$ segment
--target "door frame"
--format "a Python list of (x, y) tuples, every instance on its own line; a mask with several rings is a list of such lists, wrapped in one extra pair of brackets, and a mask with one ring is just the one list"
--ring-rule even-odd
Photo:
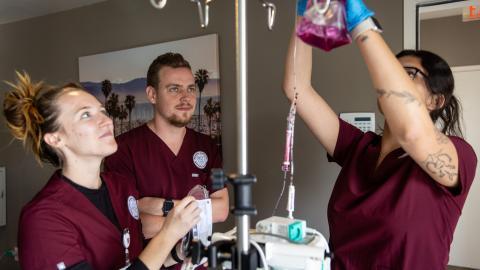
[(478, 0), (477, 1), (471, 0), (404, 0), (404, 8), (403, 13), (404, 17), (403, 24), (403, 45), (404, 49), (418, 49), (418, 42), (420, 34), (418, 27), (419, 23), (419, 11), (420, 7), (432, 6), (443, 5), (446, 7), (451, 8), (462, 6), (466, 3), (470, 3), (474, 5), (478, 4)]

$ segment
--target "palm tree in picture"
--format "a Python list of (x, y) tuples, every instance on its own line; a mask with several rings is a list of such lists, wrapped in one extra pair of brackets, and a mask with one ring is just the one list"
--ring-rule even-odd
[(105, 97), (104, 107), (105, 106), (107, 105), (107, 101), (109, 96), (112, 91), (112, 85), (110, 81), (111, 80), (106, 79), (101, 82), (101, 90)]
[(212, 136), (212, 121), (215, 114), (215, 106), (213, 103), (213, 102), (212, 98), (209, 98), (203, 108), (205, 115), (207, 116), (209, 128), (209, 135)]
[(131, 126), (131, 117), (132, 111), (134, 108), (136, 104), (135, 96), (131, 95), (128, 95), (125, 97), (124, 104), (128, 112), (128, 129), (129, 131), (132, 127)]
[(114, 93), (112, 93), (106, 103), (105, 109), (112, 119), (114, 126), (116, 118), (118, 118), (120, 111), (119, 101), (119, 97), (118, 94)]
[(119, 108), (119, 112), (118, 117), (120, 121), (120, 133), (123, 133), (123, 121), (127, 118), (128, 114), (126, 107), (122, 104)]
[(207, 70), (205, 69), (200, 69), (195, 72), (195, 82), (198, 88), (199, 92), (199, 99), (197, 107), (198, 107), (198, 123), (197, 121), (198, 132), (201, 132), (201, 112), (200, 114), (201, 106), (201, 99), (202, 93), (206, 84), (208, 84), (209, 75)]

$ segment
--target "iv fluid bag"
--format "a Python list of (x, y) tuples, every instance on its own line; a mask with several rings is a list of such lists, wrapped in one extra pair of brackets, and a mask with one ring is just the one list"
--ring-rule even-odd
[(197, 185), (189, 191), (188, 196), (192, 196), (196, 199), (198, 206), (202, 211), (201, 218), (200, 222), (194, 226), (190, 232), (182, 238), (182, 242), (181, 244), (180, 255), (185, 256), (189, 255), (189, 249), (192, 241), (201, 241), (204, 246), (208, 246), (210, 243), (209, 238), (212, 234), (212, 210), (211, 201), (208, 190), (202, 186)]
[[(316, 0), (308, 0), (307, 7), (302, 19), (296, 30), (296, 35), (306, 43), (319, 48), (323, 50), (328, 51), (340, 46), (351, 43), (351, 38), (347, 29), (346, 21), (345, 0), (336, 0), (326, 1)], [(320, 10), (324, 8), (327, 10)]]

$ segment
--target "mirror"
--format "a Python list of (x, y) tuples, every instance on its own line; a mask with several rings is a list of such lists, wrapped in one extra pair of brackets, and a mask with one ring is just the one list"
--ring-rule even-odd
[(480, 64), (480, 53), (478, 53), (480, 46), (480, 16), (477, 16), (477, 9), (480, 9), (480, 2), (470, 1), (443, 1), (439, 3), (432, 3), (418, 4), (416, 9), (417, 21), (417, 29), (416, 34), (417, 38), (416, 47), (420, 49), (432, 51), (440, 55), (452, 66), (467, 66)]

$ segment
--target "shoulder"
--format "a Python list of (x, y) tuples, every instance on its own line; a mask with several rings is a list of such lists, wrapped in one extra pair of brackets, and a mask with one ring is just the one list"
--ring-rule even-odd
[(24, 209), (36, 209), (48, 206), (56, 206), (60, 205), (64, 201), (65, 197), (69, 190), (69, 185), (65, 183), (65, 182), (61, 180), (61, 171), (57, 170), (50, 178), (47, 183), (34, 197), (30, 202), (25, 205)]
[(477, 161), (477, 157), (475, 152), (472, 146), (466, 141), (462, 138), (457, 136), (448, 136), (451, 141), (455, 147), (456, 148), (459, 159), (460, 160), (468, 160), (476, 165)]
[[(474, 180), (476, 172), (477, 164), (477, 157), (474, 150), (472, 146), (461, 137), (453, 136), (448, 136), (450, 140), (454, 146), (457, 152), (458, 160), (458, 174), (460, 183), (458, 188), (454, 192), (459, 194), (456, 195), (462, 195), (466, 196)], [(461, 196), (462, 200), (462, 206), (466, 198)]]
[(70, 195), (72, 190), (69, 185), (61, 180), (55, 173), (45, 187), (28, 203), (23, 207), (20, 219), (20, 229), (23, 231), (34, 231), (37, 229), (43, 229), (47, 226), (53, 228), (63, 227), (66, 223), (70, 223), (64, 214), (70, 212), (65, 209), (69, 206), (64, 202), (67, 201)]
[(139, 140), (147, 134), (148, 130), (148, 128), (146, 124), (142, 125), (128, 131), (117, 136), (116, 139), (118, 143), (127, 143), (133, 142), (137, 140)]
[(458, 160), (458, 170), (461, 182), (467, 182), (462, 184), (469, 186), (473, 180), (475, 176), (477, 165), (478, 160), (475, 152), (472, 146), (466, 141), (462, 138), (455, 136), (448, 136), (450, 140), (454, 146), (457, 152)]
[(215, 143), (215, 141), (209, 136), (205, 134), (201, 133), (189, 128), (187, 128), (187, 133), (190, 139), (194, 140), (199, 144), (214, 145)]
[(358, 144), (358, 146), (364, 145), (368, 145), (374, 143), (380, 142), (382, 136), (370, 131), (364, 132), (355, 126), (347, 122), (340, 118), (339, 119), (340, 126), (339, 130), (339, 134), (337, 140), (337, 144), (343, 142), (347, 142), (348, 145), (354, 144)]
[(339, 118), (339, 131), (333, 154), (333, 156), (328, 156), (328, 160), (337, 162), (341, 166), (347, 163), (347, 161), (355, 157), (363, 154), (365, 149), (371, 146), (371, 145), (378, 146), (381, 141), (381, 136), (373, 132), (367, 132), (365, 133), (356, 127)]
[(115, 185), (122, 185), (125, 183), (131, 182), (130, 181), (129, 177), (128, 177), (123, 174), (118, 173), (113, 171), (109, 171), (107, 172), (103, 172), (102, 171), (101, 176), (104, 181), (112, 182)]
[(448, 137), (456, 147), (461, 147), (467, 149), (475, 154), (472, 146), (463, 138), (457, 136), (449, 135)]
[(136, 194), (137, 191), (135, 185), (135, 180), (130, 178), (124, 174), (121, 174), (114, 171), (110, 171), (106, 172), (102, 172), (101, 176), (104, 181), (108, 183), (107, 184), (112, 190), (114, 192), (128, 193), (128, 194), (132, 193), (132, 192)]
[(141, 149), (145, 149), (148, 145), (149, 135), (149, 129), (146, 124), (140, 126), (119, 135), (115, 138), (118, 146), (118, 150), (110, 156), (106, 158), (107, 163), (111, 162), (119, 157), (125, 157), (134, 155), (135, 152), (142, 151)]

